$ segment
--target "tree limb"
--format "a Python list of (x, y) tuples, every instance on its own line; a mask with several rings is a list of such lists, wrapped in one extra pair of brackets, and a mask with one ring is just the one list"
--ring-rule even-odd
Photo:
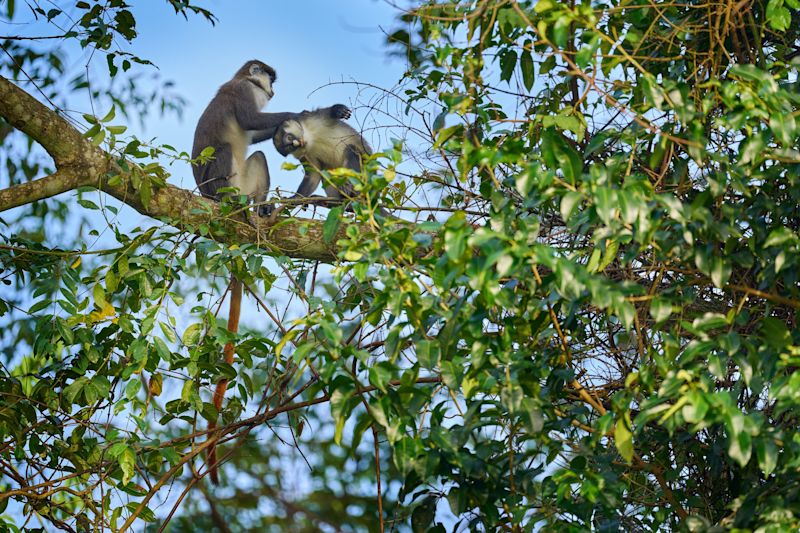
[[(0, 75), (0, 114), (9, 124), (37, 141), (53, 158), (57, 171), (52, 175), (23, 184), (0, 190), (0, 212), (84, 186), (92, 186), (109, 194), (142, 214), (162, 220), (180, 229), (227, 243), (252, 243), (277, 255), (286, 255), (294, 258), (333, 262), (336, 258), (336, 247), (325, 243), (323, 236), (323, 221), (308, 219), (285, 219), (272, 226), (260, 221), (249, 223), (244, 215), (223, 216), (216, 202), (205, 199), (186, 190), (169, 185), (154, 190), (152, 198), (145, 204), (131, 184), (130, 175), (117, 166), (112, 155), (93, 145), (66, 120), (5, 78)], [(342, 224), (332, 243), (345, 236), (346, 224)], [(119, 176), (112, 185), (109, 181), (109, 176)]]

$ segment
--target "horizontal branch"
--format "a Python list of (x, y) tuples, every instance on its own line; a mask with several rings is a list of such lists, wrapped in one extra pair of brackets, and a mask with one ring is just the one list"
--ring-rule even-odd
[[(53, 158), (57, 171), (52, 175), (0, 191), (0, 212), (85, 186), (95, 187), (111, 195), (140, 213), (166, 222), (180, 229), (227, 243), (254, 244), (276, 255), (286, 255), (294, 258), (333, 262), (337, 256), (336, 244), (326, 244), (323, 238), (323, 221), (308, 219), (286, 219), (272, 225), (258, 219), (251, 224), (241, 212), (235, 216), (222, 216), (217, 203), (171, 185), (155, 189), (148, 203), (143, 202), (138, 192), (133, 187), (128, 174), (117, 166), (112, 155), (93, 145), (66, 120), (5, 78), (0, 75), (0, 114), (10, 125), (26, 134), (39, 143)], [(344, 236), (347, 224), (342, 224), (332, 243)], [(109, 183), (109, 177), (115, 175), (121, 178)]]
[(84, 185), (85, 177), (69, 166), (51, 175), (9, 188), (0, 190), (0, 212), (54, 196), (77, 188)]

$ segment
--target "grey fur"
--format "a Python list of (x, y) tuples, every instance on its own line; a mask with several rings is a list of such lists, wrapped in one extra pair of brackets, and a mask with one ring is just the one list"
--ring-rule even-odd
[[(222, 85), (201, 116), (196, 127), (191, 158), (197, 158), (205, 147), (213, 147), (215, 151), (212, 160), (205, 164), (193, 166), (193, 173), (199, 189), (203, 196), (219, 200), (218, 189), (229, 186), (238, 187), (239, 191), (257, 202), (264, 202), (270, 183), (269, 172), (265, 156), (260, 150), (245, 158), (248, 145), (272, 138), (279, 125), (290, 119), (300, 117), (299, 113), (264, 113), (260, 111), (274, 95), (272, 84), (276, 79), (275, 70), (261, 61), (251, 60), (244, 64), (229, 82)], [(260, 209), (261, 214), (268, 213), (269, 209)]]
[[(305, 111), (298, 117), (287, 121), (279, 126), (273, 140), (276, 149), (283, 156), (293, 155), (304, 165), (305, 175), (294, 197), (310, 197), (318, 187), (322, 179), (320, 171), (338, 168), (347, 168), (360, 172), (362, 165), (362, 156), (372, 154), (372, 148), (353, 127), (341, 120), (349, 118), (351, 113), (346, 106), (338, 104), (333, 106), (312, 111)], [(353, 195), (353, 190), (340, 190), (330, 185), (325, 185), (326, 195), (340, 200)]]

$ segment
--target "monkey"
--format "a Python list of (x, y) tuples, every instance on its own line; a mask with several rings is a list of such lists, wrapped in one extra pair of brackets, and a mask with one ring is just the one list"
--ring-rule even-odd
[[(207, 163), (193, 165), (192, 170), (200, 192), (205, 197), (220, 200), (219, 189), (230, 186), (238, 188), (239, 192), (258, 202), (263, 202), (269, 189), (270, 179), (266, 158), (260, 150), (245, 158), (248, 145), (270, 138), (279, 124), (296, 114), (290, 113), (264, 113), (260, 111), (274, 96), (273, 85), (277, 78), (276, 70), (257, 59), (245, 63), (235, 74), (231, 80), (222, 85), (201, 116), (195, 130), (192, 158), (196, 159), (207, 146), (214, 149), (213, 159)], [(235, 334), (238, 330), (242, 293), (241, 281), (232, 276), (229, 288), (231, 294), (228, 323), (228, 330)], [(213, 484), (219, 484), (216, 449), (213, 444), (208, 451), (209, 474)], [(223, 378), (217, 382), (213, 396), (213, 405), (220, 412), (228, 380)], [(233, 363), (235, 349), (233, 343), (229, 342), (223, 348), (224, 361), (228, 364)], [(258, 209), (261, 214), (269, 214), (265, 205)], [(216, 423), (212, 421), (209, 425), (210, 435), (216, 427)]]
[[(305, 111), (297, 117), (288, 120), (279, 125), (273, 139), (276, 150), (285, 157), (291, 154), (304, 165), (305, 175), (294, 197), (310, 197), (318, 187), (323, 176), (320, 171), (338, 168), (347, 168), (360, 173), (362, 166), (362, 157), (372, 154), (372, 149), (360, 133), (342, 120), (350, 117), (351, 111), (344, 105), (338, 104), (333, 106), (312, 111)], [(327, 183), (324, 188), (329, 197), (340, 200), (354, 196), (352, 187), (346, 187), (343, 191)]]
[[(195, 132), (191, 158), (196, 159), (206, 147), (214, 147), (213, 160), (193, 166), (193, 174), (202, 195), (220, 201), (220, 188), (234, 187), (249, 198), (261, 204), (258, 215), (269, 215), (272, 209), (264, 204), (270, 184), (270, 176), (265, 155), (260, 150), (246, 158), (248, 145), (272, 138), (280, 124), (300, 116), (300, 112), (266, 113), (260, 112), (274, 96), (273, 86), (277, 78), (276, 70), (259, 60), (252, 60), (245, 63), (234, 75), (232, 79), (221, 86), (199, 119)], [(242, 281), (232, 275), (229, 290), (231, 295), (229, 311), (228, 330), (232, 333), (237, 333), (242, 299)], [(227, 379), (222, 379), (217, 382), (213, 396), (213, 405), (220, 412), (227, 387)], [(213, 444), (208, 449), (209, 474), (213, 483), (219, 484), (216, 450)], [(230, 365), (234, 360), (235, 346), (230, 342), (224, 346), (223, 353), (225, 362)], [(209, 438), (214, 438), (216, 423), (209, 423)]]
[(193, 173), (201, 194), (205, 197), (220, 200), (219, 189), (225, 187), (237, 187), (240, 193), (261, 204), (259, 214), (269, 214), (269, 206), (263, 205), (270, 183), (270, 176), (265, 155), (259, 150), (246, 158), (247, 146), (272, 138), (280, 124), (299, 115), (298, 113), (264, 113), (260, 111), (274, 96), (273, 85), (277, 79), (276, 70), (259, 60), (252, 60), (245, 63), (234, 75), (232, 79), (221, 86), (201, 116), (195, 130), (192, 158), (197, 158), (206, 147), (214, 148), (213, 159), (207, 163), (193, 165)]

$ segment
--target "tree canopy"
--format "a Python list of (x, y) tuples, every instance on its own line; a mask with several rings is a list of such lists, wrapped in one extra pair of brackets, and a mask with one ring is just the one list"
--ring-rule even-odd
[[(154, 86), (135, 77), (150, 62), (135, 54), (136, 21), (127, 1), (26, 4), (56, 35), (0, 38), (0, 160), (7, 172), (0, 177), (0, 332), (0, 521), (8, 530), (331, 531), (654, 531), (788, 531), (800, 529), (800, 354), (800, 212), (800, 1), (674, 2), (650, 0), (422, 1), (405, 4), (387, 38), (387, 52), (403, 58), (408, 68), (396, 87), (379, 90), (405, 110), (405, 134), (372, 156), (361, 173), (332, 170), (325, 179), (360, 191), (350, 213), (339, 205), (314, 218), (291, 209), (275, 223), (248, 223), (236, 198), (217, 204), (168, 183), (167, 161), (189, 159), (171, 146), (125, 136), (125, 120), (146, 120), (154, 100), (168, 113), (183, 105), (163, 80)], [(226, 331), (225, 285), (232, 274), (243, 281), (252, 312), (238, 335)], [(105, 69), (66, 80), (65, 58), (54, 37), (97, 51)], [(205, 451), (217, 440), (222, 464), (222, 486), (208, 485)], [(67, 102), (86, 94), (112, 112), (73, 114)], [(187, 1), (167, 0), (177, 15), (215, 20), (212, 13)], [(130, 208), (153, 218), (147, 227), (127, 228), (119, 215)], [(220, 413), (210, 401), (215, 382), (230, 379), (228, 396)], [(234, 365), (224, 364), (221, 348), (231, 340), (237, 345)], [(0, 16), (13, 22), (21, 6), (7, 0)], [(403, 220), (380, 215), (382, 205)]]

